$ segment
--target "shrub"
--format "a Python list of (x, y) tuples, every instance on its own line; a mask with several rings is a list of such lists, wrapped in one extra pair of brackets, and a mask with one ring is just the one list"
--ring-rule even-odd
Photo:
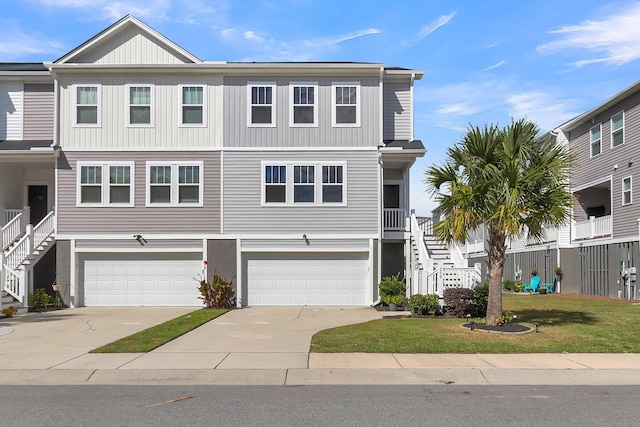
[(384, 277), (379, 284), (379, 290), (380, 298), (383, 303), (387, 304), (391, 301), (391, 297), (401, 295), (404, 297), (406, 294), (406, 285), (404, 279), (400, 280), (399, 277), (399, 273), (393, 276)]
[(487, 282), (482, 286), (476, 287), (474, 290), (475, 303), (476, 307), (476, 311), (475, 316), (480, 317), (485, 317), (486, 315), (488, 303), (489, 293), (489, 287)]
[(198, 289), (201, 295), (199, 298), (203, 300), (207, 308), (223, 308), (231, 306), (234, 295), (233, 284), (232, 280), (227, 280), (218, 274), (217, 268), (214, 270), (214, 274), (210, 283), (204, 277), (204, 268), (203, 272), (198, 280), (199, 284)]
[(466, 317), (467, 315), (472, 316), (476, 314), (476, 307), (474, 291), (473, 289), (461, 288), (448, 288), (444, 290), (444, 302), (446, 313), (454, 317)]
[(507, 281), (503, 281), (503, 289), (508, 291), (517, 292), (523, 292), (524, 290), (524, 284), (520, 281), (513, 281), (505, 280)]
[(418, 315), (436, 315), (440, 313), (439, 297), (437, 294), (425, 295), (420, 294), (416, 294), (411, 296), (409, 300), (410, 308), (411, 313)]
[(28, 298), (28, 302), (29, 308), (37, 310), (42, 309), (46, 309), (53, 302), (53, 298), (48, 294), (44, 288), (39, 288), (35, 290), (34, 294), (29, 294)]

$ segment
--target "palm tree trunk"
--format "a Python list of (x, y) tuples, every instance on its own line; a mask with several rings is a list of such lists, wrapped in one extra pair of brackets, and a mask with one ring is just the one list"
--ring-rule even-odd
[(505, 261), (506, 259), (506, 249), (505, 245), (506, 239), (505, 235), (489, 226), (489, 246), (488, 250), (489, 274), (489, 293), (486, 317), (486, 323), (489, 325), (494, 325), (498, 317), (502, 316), (502, 281)]

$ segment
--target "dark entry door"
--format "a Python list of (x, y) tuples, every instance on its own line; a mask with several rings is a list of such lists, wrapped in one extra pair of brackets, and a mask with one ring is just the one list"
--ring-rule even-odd
[(385, 184), (383, 188), (384, 193), (383, 194), (383, 198), (384, 208), (400, 208), (400, 186), (391, 184)]
[(47, 194), (47, 185), (28, 185), (28, 204), (30, 207), (30, 221), (32, 225), (38, 224), (47, 214), (48, 207)]

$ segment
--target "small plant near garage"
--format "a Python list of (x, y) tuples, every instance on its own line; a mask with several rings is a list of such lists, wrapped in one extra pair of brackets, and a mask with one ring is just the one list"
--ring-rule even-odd
[(201, 295), (199, 298), (203, 300), (206, 308), (223, 308), (230, 307), (232, 304), (234, 296), (233, 284), (232, 280), (228, 280), (221, 276), (216, 268), (214, 270), (214, 274), (211, 281), (206, 281), (206, 273), (207, 261), (204, 261), (205, 266), (199, 278), (196, 279), (199, 283), (198, 289)]
[(30, 310), (43, 310), (54, 307), (54, 301), (57, 302), (55, 298), (49, 295), (44, 288), (37, 288), (33, 294), (28, 294), (28, 305)]
[(411, 313), (415, 315), (429, 315), (431, 316), (440, 314), (439, 296), (437, 294), (425, 295), (420, 294), (416, 294), (411, 296), (409, 300), (410, 308)]
[(402, 296), (402, 302), (399, 304), (403, 304), (406, 293), (406, 285), (404, 279), (400, 280), (399, 273), (397, 275), (384, 277), (379, 284), (379, 293), (381, 301), (385, 304), (394, 303), (391, 299), (398, 302)]

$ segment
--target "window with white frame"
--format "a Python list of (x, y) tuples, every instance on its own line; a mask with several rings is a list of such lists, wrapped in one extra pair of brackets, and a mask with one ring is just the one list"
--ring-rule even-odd
[(203, 162), (147, 162), (147, 181), (146, 202), (147, 206), (203, 206), (203, 186), (202, 182), (203, 166)]
[(129, 126), (153, 126), (153, 86), (149, 85), (127, 85), (127, 89), (128, 95), (127, 99), (128, 121)]
[(315, 162), (262, 162), (262, 174), (263, 190), (262, 203), (266, 205), (274, 204), (283, 205), (318, 205), (325, 204), (346, 205), (346, 164), (342, 162), (319, 163)]
[(276, 87), (275, 83), (248, 83), (248, 110), (247, 115), (248, 126), (253, 127), (275, 126), (275, 93)]
[(360, 88), (359, 83), (334, 83), (332, 86), (333, 107), (332, 112), (332, 123), (334, 127), (359, 126), (360, 122), (359, 113), (360, 106), (359, 98)]
[(601, 153), (601, 124), (597, 124), (599, 125), (593, 126), (590, 130), (590, 143), (591, 157), (595, 156)]
[(74, 124), (75, 126), (96, 127), (100, 126), (100, 85), (80, 85), (75, 87), (75, 101)]
[(133, 194), (134, 188), (132, 171), (134, 167), (133, 162), (120, 162), (96, 163), (78, 162), (78, 178), (77, 183), (78, 189), (77, 206), (133, 206)]
[(181, 126), (205, 126), (205, 87), (202, 85), (181, 85)]
[(611, 134), (612, 148), (620, 145), (624, 144), (624, 110), (611, 117)]
[(290, 96), (291, 100), (290, 115), (290, 122), (291, 126), (317, 126), (317, 109), (316, 102), (317, 84), (313, 83), (292, 83), (290, 86)]
[(632, 203), (632, 177), (627, 177), (622, 179), (622, 205), (627, 205)]

